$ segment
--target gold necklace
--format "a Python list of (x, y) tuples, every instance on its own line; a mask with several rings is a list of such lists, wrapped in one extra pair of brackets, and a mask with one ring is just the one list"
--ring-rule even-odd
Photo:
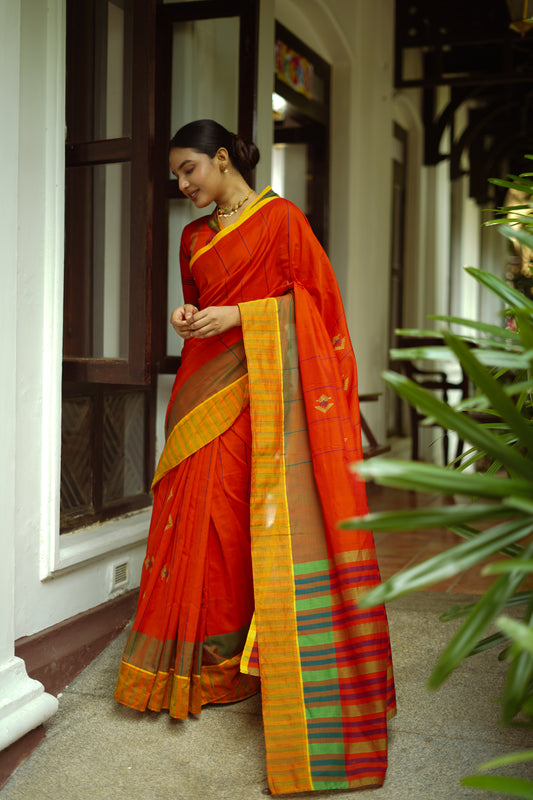
[(251, 188), (246, 196), (236, 204), (230, 206), (222, 207), (217, 206), (217, 212), (219, 216), (224, 218), (232, 216), (237, 210), (241, 208), (244, 203), (246, 202), (250, 195), (254, 191)]

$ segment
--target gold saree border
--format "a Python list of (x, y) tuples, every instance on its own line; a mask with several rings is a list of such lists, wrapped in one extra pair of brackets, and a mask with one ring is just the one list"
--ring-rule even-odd
[(245, 674), (251, 674), (250, 661), (254, 645), (255, 645), (257, 633), (256, 622), (254, 612), (250, 625), (247, 638), (245, 644), (242, 654), (240, 666), (241, 672)]
[(189, 264), (189, 269), (191, 269), (196, 260), (203, 254), (208, 251), (227, 235), (231, 233), (240, 225), (252, 216), (261, 208), (272, 200), (277, 199), (278, 195), (265, 196), (273, 190), (268, 185), (258, 196), (252, 205), (249, 206), (240, 216), (237, 221), (221, 229), (208, 244), (201, 248), (191, 256)]
[(282, 355), (278, 308), (279, 302), (292, 302), (292, 297), (263, 299), (240, 304), (241, 315), (250, 382), (250, 406), (253, 436), (250, 517), (252, 560), (254, 573), (255, 615), (259, 652), (268, 776), (270, 789), (275, 794), (309, 791), (313, 789), (310, 768), (307, 727), (299, 651), (294, 590), (294, 576), (288, 503), (286, 492)]
[(224, 387), (194, 408), (174, 426), (167, 439), (156, 470), (152, 484), (152, 490), (165, 474), (199, 449), (213, 441), (230, 427), (248, 403), (248, 375), (245, 374), (228, 386)]
[(200, 674), (193, 673), (190, 677), (176, 674), (174, 670), (151, 672), (124, 661), (121, 662), (115, 694), (115, 700), (126, 706), (140, 711), (149, 710), (158, 712), (164, 709), (168, 710), (170, 716), (177, 719), (186, 719), (189, 713), (200, 714), (202, 706), (208, 703), (234, 703), (252, 696), (259, 691), (260, 683), (257, 677), (240, 674), (241, 653), (216, 665), (201, 665)]

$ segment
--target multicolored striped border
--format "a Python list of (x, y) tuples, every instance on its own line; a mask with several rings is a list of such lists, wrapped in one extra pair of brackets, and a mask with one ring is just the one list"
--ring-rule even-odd
[(254, 585), (265, 735), (267, 742), (267, 770), (272, 793), (302, 792), (314, 789), (310, 775), (306, 717), (301, 673), (294, 589), (294, 576), (285, 475), (282, 357), (278, 316), (278, 302), (274, 297), (247, 303), (240, 306), (250, 379), (250, 404), (254, 441), (252, 461), (251, 522), (252, 556), (254, 571)]

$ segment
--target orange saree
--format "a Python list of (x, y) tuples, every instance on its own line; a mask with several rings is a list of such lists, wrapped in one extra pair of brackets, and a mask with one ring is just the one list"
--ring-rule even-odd
[(381, 785), (387, 765), (387, 719), (394, 714), (395, 700), (387, 622), (384, 607), (358, 610), (357, 597), (380, 580), (371, 533), (364, 531), (340, 531), (337, 521), (366, 512), (365, 485), (352, 476), (347, 465), (361, 458), (356, 369), (339, 292), (329, 261), (297, 208), (266, 189), (233, 225), (220, 230), (212, 216), (187, 225), (182, 238), (181, 265), (185, 300), (201, 306), (239, 304), (243, 326), (216, 338), (186, 340), (167, 415), (167, 441), (154, 478), (154, 505), (136, 619), (122, 658), (115, 698), (136, 709), (167, 709), (173, 717), (184, 718), (208, 702), (229, 702), (249, 696), (261, 688), (269, 784), (273, 794)]

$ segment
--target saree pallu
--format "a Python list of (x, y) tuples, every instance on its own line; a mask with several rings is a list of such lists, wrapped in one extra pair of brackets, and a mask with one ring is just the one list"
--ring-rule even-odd
[[(167, 415), (167, 440), (154, 480), (154, 508), (136, 620), (122, 659), (115, 699), (140, 710), (168, 708), (172, 716), (183, 718), (208, 702), (231, 702), (251, 695), (261, 687), (269, 785), (273, 794), (382, 785), (387, 765), (387, 719), (395, 714), (394, 684), (386, 614), (383, 606), (360, 611), (356, 599), (380, 580), (371, 532), (337, 529), (338, 520), (366, 512), (365, 486), (348, 471), (349, 464), (361, 458), (355, 364), (330, 265), (315, 255), (299, 217), (290, 219), (285, 257), (282, 243), (271, 257), (277, 271), (253, 251), (256, 233), (243, 224), (214, 236), (215, 247), (199, 238), (195, 283), (202, 284), (201, 268), (210, 270), (209, 299), (200, 305), (217, 302), (213, 264), (237, 263), (232, 273), (220, 271), (227, 302), (239, 304), (243, 327), (216, 341), (192, 341), (195, 354), (209, 351), (209, 357), (188, 359), (179, 371)], [(280, 203), (258, 206), (271, 241), (285, 207)], [(248, 299), (242, 287), (257, 281), (250, 294), (261, 295), (263, 278), (276, 283), (269, 298)], [(236, 252), (243, 241), (246, 262), (239, 272)], [(205, 264), (215, 248), (218, 260)]]

